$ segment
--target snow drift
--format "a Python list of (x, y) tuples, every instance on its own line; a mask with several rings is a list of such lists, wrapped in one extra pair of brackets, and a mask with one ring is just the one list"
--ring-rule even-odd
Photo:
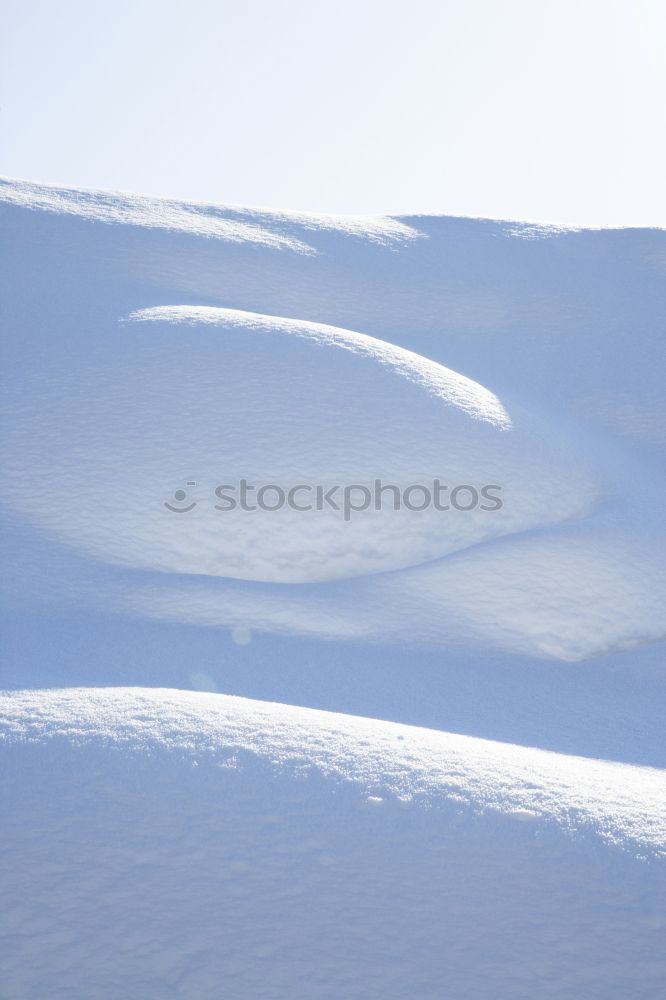
[[(666, 586), (658, 430), (663, 411), (657, 367), (664, 241), (662, 232), (580, 232), (466, 220), (339, 220), (255, 213), (5, 182), (2, 188), (7, 233), (5, 324), (7, 339), (4, 501), (18, 532), (41, 539), (58, 568), (58, 599), (86, 600), (169, 619), (341, 638), (481, 642), (486, 646), (572, 660), (662, 637)], [(260, 483), (412, 483), (496, 484), (504, 491), (501, 511), (370, 510), (346, 523), (334, 511), (220, 512), (215, 506), (215, 487), (243, 478)], [(163, 505), (177, 490), (199, 506), (181, 519)], [(45, 590), (26, 570), (11, 589)], [(338, 583), (324, 595), (314, 587), (295, 592), (283, 584)], [(417, 624), (405, 609), (405, 593), (421, 605)], [(249, 593), (236, 580), (261, 583)]]
[[(666, 573), (663, 518), (664, 413), (662, 319), (665, 301), (666, 233), (647, 230), (591, 231), (456, 218), (363, 219), (279, 213), (2, 181), (0, 186), (3, 364), (4, 629), (7, 640), (0, 722), (4, 811), (1, 838), (3, 989), (10, 1000), (267, 998), (529, 1000), (537, 996), (581, 1000), (653, 1000), (663, 976), (664, 771), (662, 730)], [(367, 509), (346, 520), (337, 510), (219, 510), (216, 486), (241, 480), (267, 484), (497, 484), (504, 502), (495, 510)]]
[(6, 788), (21, 812), (8, 817), (3, 838), (7, 890), (1, 923), (16, 934), (3, 979), (13, 998), (44, 996), (141, 996), (143, 1000), (218, 996), (220, 991), (239, 998), (438, 997), (556, 997), (653, 998), (664, 966), (655, 958), (664, 924), (660, 904), (662, 866), (656, 861), (666, 845), (666, 800), (663, 772), (555, 754), (347, 716), (207, 694), (126, 689), (19, 692), (2, 699), (0, 713)]

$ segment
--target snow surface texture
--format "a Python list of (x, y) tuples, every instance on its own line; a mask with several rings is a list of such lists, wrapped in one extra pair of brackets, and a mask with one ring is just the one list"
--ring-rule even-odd
[(663, 771), (559, 755), (371, 720), (216, 695), (129, 689), (75, 689), (8, 694), (0, 706), (8, 793), (17, 807), (5, 825), (6, 900), (2, 920), (14, 933), (3, 982), (9, 997), (94, 996), (288, 998), (389, 997), (545, 997), (654, 998), (665, 966), (657, 957), (666, 924), (660, 905), (662, 868), (652, 859), (666, 848), (666, 798)]
[[(443, 644), (460, 641), (574, 660), (663, 636), (666, 580), (657, 432), (663, 417), (657, 307), (663, 294), (664, 240), (662, 232), (569, 232), (463, 220), (368, 221), (264, 214), (6, 182), (1, 189), (6, 204), (5, 327), (7, 338), (4, 501), (19, 530), (56, 545), (59, 597), (100, 602), (157, 618), (340, 638), (394, 639)], [(369, 511), (345, 521), (336, 511), (221, 512), (215, 508), (215, 487), (242, 479), (261, 484), (427, 483), (500, 485), (502, 511)], [(182, 517), (163, 506), (181, 488), (198, 507)], [(41, 579), (11, 580), (10, 588), (49, 588)], [(631, 329), (617, 326), (631, 299)], [(621, 421), (607, 418), (616, 391)], [(328, 590), (285, 586), (339, 582)], [(628, 417), (627, 393), (636, 398)]]
[[(0, 997), (4, 999), (327, 998), (654, 1000), (664, 976), (664, 643), (665, 624), (663, 331), (666, 233), (647, 230), (588, 231), (454, 218), (363, 219), (267, 212), (0, 181), (3, 435), (6, 679), (0, 710), (3, 793)], [(336, 511), (221, 512), (214, 487), (243, 479), (258, 484), (489, 484), (502, 486), (501, 511), (368, 510), (345, 519)], [(181, 488), (190, 513), (167, 510)], [(250, 696), (163, 690), (165, 684)]]

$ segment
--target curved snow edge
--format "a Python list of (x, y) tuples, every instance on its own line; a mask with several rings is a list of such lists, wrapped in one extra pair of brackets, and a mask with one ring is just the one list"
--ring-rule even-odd
[(325, 324), (228, 308), (179, 304), (142, 308), (123, 318), (124, 323), (179, 323), (234, 327), (269, 334), (277, 332), (306, 339), (316, 343), (340, 348), (373, 359), (452, 406), (459, 408), (473, 418), (504, 430), (511, 428), (511, 418), (497, 396), (483, 385), (433, 360), (389, 342), (366, 334)]
[(394, 723), (224, 695), (165, 689), (121, 688), (71, 688), (0, 693), (0, 744), (43, 743), (58, 737), (72, 744), (116, 748), (132, 754), (167, 750), (227, 760), (230, 753), (249, 754), (284, 776), (307, 772), (334, 783), (344, 782), (356, 784), (371, 802), (381, 803), (386, 799), (417, 807), (449, 803), (480, 813), (499, 813), (519, 821), (554, 824), (571, 835), (587, 830), (604, 841), (643, 857), (666, 854), (666, 774), (661, 770), (568, 755)]

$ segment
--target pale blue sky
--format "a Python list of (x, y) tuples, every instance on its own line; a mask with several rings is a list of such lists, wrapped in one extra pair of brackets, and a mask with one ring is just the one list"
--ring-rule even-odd
[(666, 62), (666, 4), (661, 0), (325, 0), (109, 0), (103, 4), (90, 0), (4, 0), (0, 49), (0, 173), (54, 183), (124, 189), (185, 198), (329, 212), (423, 212), (507, 217), (593, 225), (666, 225)]

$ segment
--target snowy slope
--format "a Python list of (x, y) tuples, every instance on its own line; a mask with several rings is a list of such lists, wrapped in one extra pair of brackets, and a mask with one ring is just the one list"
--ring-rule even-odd
[[(664, 765), (666, 556), (662, 513), (666, 416), (663, 389), (666, 232), (654, 230), (583, 231), (457, 218), (363, 219), (278, 213), (1, 181), (0, 248), (5, 555), (0, 749), (4, 787), (0, 997), (19, 998), (335, 998), (653, 1000), (663, 976)], [(243, 478), (256, 484), (444, 484), (500, 485), (501, 510), (382, 510), (221, 511), (215, 489)]]
[(351, 997), (553, 997), (654, 998), (666, 965), (656, 957), (666, 921), (662, 917), (663, 867), (654, 859), (666, 849), (666, 784), (661, 771), (547, 753), (386, 723), (216, 695), (126, 689), (21, 692), (2, 699), (1, 713), (7, 792), (21, 809), (6, 822), (2, 853), (7, 891), (1, 924), (14, 937), (4, 981), (10, 996), (182, 998), (206, 996), (318, 998)]
[[(56, 546), (60, 596), (91, 600), (162, 618), (342, 638), (480, 641), (485, 646), (573, 660), (663, 637), (666, 553), (660, 507), (663, 401), (660, 372), (665, 237), (661, 231), (569, 232), (471, 220), (369, 221), (274, 215), (8, 183), (4, 184), (6, 248), (5, 328), (7, 335), (5, 463), (9, 473), (3, 499), (18, 529)], [(215, 507), (215, 487), (244, 477), (259, 483), (395, 483), (499, 484), (505, 501), (501, 512), (369, 512), (346, 523), (334, 513), (221, 514)], [(163, 503), (182, 487), (199, 508), (180, 520)], [(295, 591), (281, 584), (346, 581), (346, 586)], [(12, 582), (11, 588), (44, 589), (41, 578)], [(258, 583), (249, 591), (234, 580)]]

